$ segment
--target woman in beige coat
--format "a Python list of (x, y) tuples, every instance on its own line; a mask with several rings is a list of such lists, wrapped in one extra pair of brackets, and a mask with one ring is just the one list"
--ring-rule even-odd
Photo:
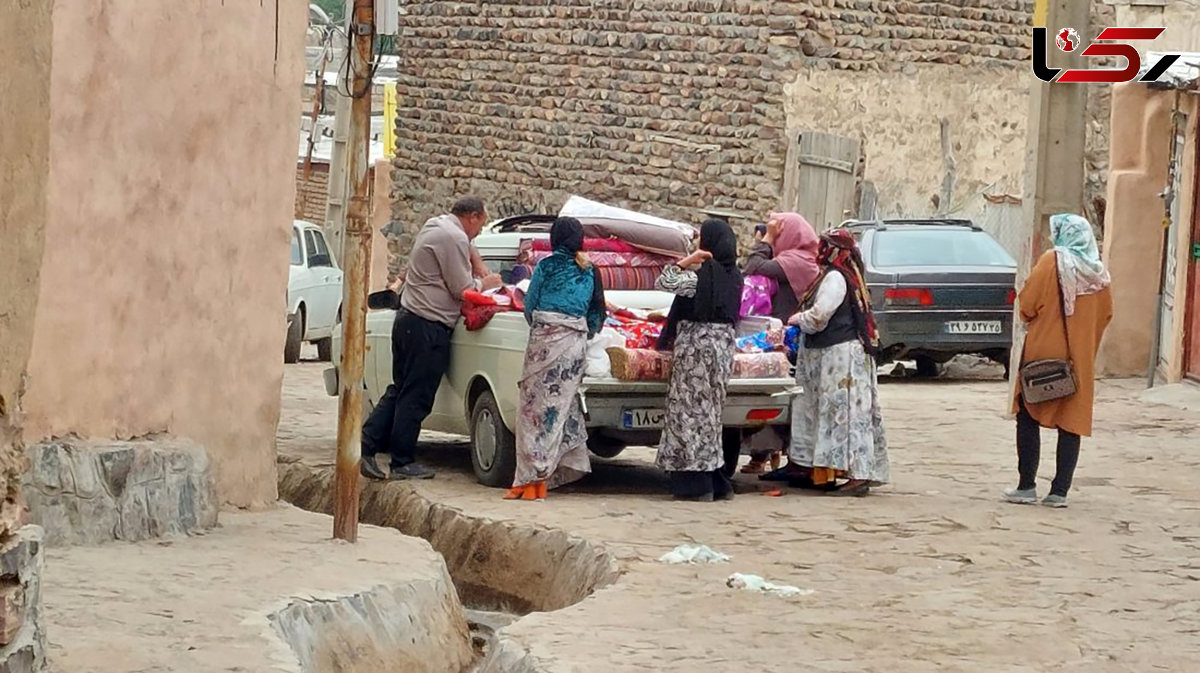
[(1042, 501), (1045, 506), (1064, 508), (1078, 458), (1081, 437), (1091, 435), (1094, 397), (1095, 361), (1101, 338), (1112, 317), (1112, 303), (1109, 274), (1102, 261), (1090, 222), (1076, 215), (1060, 214), (1051, 217), (1051, 233), (1054, 249), (1041, 256), (1020, 293), (1019, 303), (1021, 318), (1029, 325), (1020, 364), (1047, 359), (1071, 359), (1077, 380), (1077, 392), (1070, 396), (1037, 404), (1023, 402), (1019, 385), (1014, 398), (1013, 411), (1017, 416), (1018, 487), (1004, 493), (1007, 501), (1019, 504), (1037, 503), (1036, 479), (1040, 458), (1040, 428), (1058, 429), (1057, 470), (1049, 495)]

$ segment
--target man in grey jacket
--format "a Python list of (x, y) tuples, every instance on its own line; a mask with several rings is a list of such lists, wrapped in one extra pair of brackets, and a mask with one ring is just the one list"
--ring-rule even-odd
[[(486, 207), (479, 198), (463, 198), (454, 204), (451, 213), (429, 219), (415, 238), (401, 292), (401, 306), (397, 313), (392, 332), (393, 381), (365, 423), (362, 434), (362, 475), (377, 479), (429, 479), (435, 476), (432, 470), (416, 462), (415, 451), (422, 423), (432, 410), (435, 394), (450, 364), (450, 337), (460, 317), (463, 294), (469, 290), (486, 290), (501, 286), (500, 275), (492, 274), (477, 279), (474, 273), (480, 262), (472, 251), (471, 241), (480, 234), (487, 221)], [(374, 457), (382, 452), (390, 453), (390, 472), (385, 474)]]

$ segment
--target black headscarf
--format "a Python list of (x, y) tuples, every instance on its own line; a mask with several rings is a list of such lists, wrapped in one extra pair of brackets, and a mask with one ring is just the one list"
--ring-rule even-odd
[(700, 248), (712, 254), (712, 260), (707, 261), (697, 270), (698, 281), (695, 296), (691, 298), (679, 296), (675, 298), (665, 327), (659, 342), (659, 350), (672, 350), (678, 330), (678, 324), (684, 321), (735, 325), (739, 321), (743, 278), (737, 266), (737, 238), (729, 224), (720, 220), (710, 219), (701, 226)]
[(575, 255), (582, 250), (584, 238), (582, 223), (577, 219), (569, 217), (559, 217), (553, 222), (550, 232), (551, 249), (557, 251), (561, 250), (571, 255)]

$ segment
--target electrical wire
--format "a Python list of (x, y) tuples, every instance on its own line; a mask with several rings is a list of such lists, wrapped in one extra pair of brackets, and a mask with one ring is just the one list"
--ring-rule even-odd
[[(358, 71), (355, 67), (354, 30), (346, 31), (347, 45), (346, 57), (339, 71), (337, 93), (343, 96), (358, 99), (371, 95), (373, 88), (373, 82), (381, 61), (381, 54), (377, 54), (375, 47), (376, 35), (374, 22), (372, 23), (370, 36), (371, 44), (372, 59), (361, 91), (352, 91), (350, 87), (352, 74)], [(353, 27), (353, 18), (350, 23)]]

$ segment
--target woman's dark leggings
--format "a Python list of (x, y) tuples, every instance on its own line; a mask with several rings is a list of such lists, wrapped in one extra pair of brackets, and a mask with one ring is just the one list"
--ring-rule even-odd
[[(1017, 417), (1017, 439), (1018, 467), (1020, 478), (1018, 488), (1024, 490), (1035, 488), (1040, 459), (1040, 426), (1027, 411), (1023, 399), (1018, 398), (1019, 410)], [(1058, 433), (1056, 475), (1052, 483), (1051, 494), (1065, 497), (1070, 489), (1078, 459), (1081, 440), (1080, 436), (1060, 429)]]

